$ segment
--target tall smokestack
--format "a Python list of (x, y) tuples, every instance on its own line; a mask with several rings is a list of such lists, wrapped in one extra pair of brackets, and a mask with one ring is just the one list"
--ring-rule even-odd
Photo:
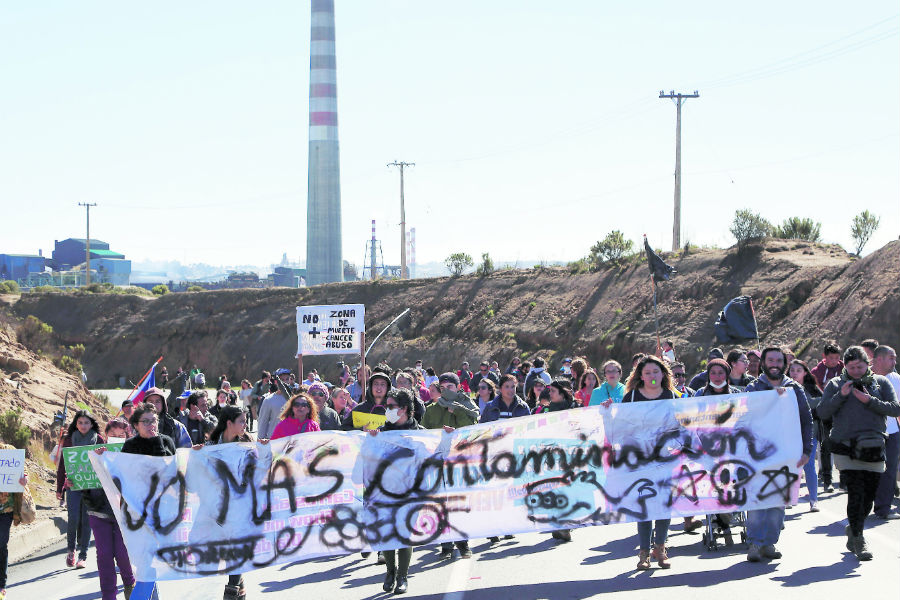
[(337, 121), (336, 68), (334, 0), (311, 0), (311, 15), (308, 194), (307, 221), (307, 285), (343, 281), (339, 168), (339, 153)]

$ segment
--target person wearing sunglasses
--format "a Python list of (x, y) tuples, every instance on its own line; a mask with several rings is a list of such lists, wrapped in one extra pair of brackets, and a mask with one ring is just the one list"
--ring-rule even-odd
[(307, 394), (311, 397), (316, 407), (319, 423), (321, 430), (340, 430), (342, 426), (342, 420), (336, 411), (327, 404), (329, 393), (327, 386), (320, 382), (317, 382), (309, 387)]
[[(384, 425), (376, 429), (368, 431), (370, 435), (377, 436), (380, 432), (425, 430), (413, 417), (415, 396), (410, 389), (396, 388), (390, 390), (384, 404), (386, 421)], [(398, 594), (405, 594), (408, 589), (408, 571), (412, 555), (412, 547), (404, 547), (396, 550), (386, 550), (382, 552), (386, 569), (386, 575), (383, 585), (383, 591)]]
[(686, 384), (687, 378), (685, 366), (682, 362), (676, 362), (671, 365), (674, 386), (673, 386), (676, 393), (685, 398), (692, 397), (696, 392)]
[(281, 413), (279, 422), (274, 429), (271, 439), (273, 440), (302, 433), (321, 430), (318, 420), (318, 413), (316, 404), (309, 395), (301, 393), (292, 397)]

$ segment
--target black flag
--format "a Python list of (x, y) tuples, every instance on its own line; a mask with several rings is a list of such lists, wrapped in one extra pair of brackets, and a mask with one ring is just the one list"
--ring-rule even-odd
[(720, 313), (715, 323), (715, 334), (720, 343), (734, 343), (750, 339), (758, 339), (758, 332), (751, 298), (747, 296), (741, 296), (731, 300)]
[(652, 249), (649, 244), (645, 234), (644, 239), (645, 249), (647, 256), (648, 263), (653, 281), (669, 280), (672, 275), (676, 273), (676, 269), (663, 261)]

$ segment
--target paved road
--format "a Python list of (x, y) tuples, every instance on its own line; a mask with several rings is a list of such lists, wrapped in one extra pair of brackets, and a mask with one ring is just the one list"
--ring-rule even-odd
[[(744, 545), (712, 552), (705, 551), (698, 535), (683, 534), (679, 519), (672, 527), (670, 536), (672, 569), (636, 572), (636, 528), (633, 523), (575, 530), (572, 543), (562, 544), (543, 534), (528, 534), (489, 548), (486, 540), (473, 541), (474, 559), (439, 562), (434, 548), (419, 549), (414, 553), (408, 597), (428, 600), (585, 599), (617, 592), (619, 597), (666, 599), (710, 593), (733, 600), (769, 598), (813, 599), (840, 598), (894, 599), (900, 597), (900, 521), (871, 521), (867, 536), (876, 558), (862, 565), (844, 549), (844, 536), (846, 495), (837, 493), (820, 500), (821, 513), (807, 513), (805, 503), (788, 511), (788, 518), (779, 548), (785, 553), (782, 560), (756, 564), (746, 562)], [(256, 571), (246, 575), (249, 598), (294, 599), (300, 597), (334, 600), (387, 597), (381, 590), (384, 568), (374, 564), (374, 557), (364, 559), (356, 555), (303, 562)], [(9, 568), (9, 598), (91, 600), (100, 598), (94, 553), (90, 553), (87, 569), (76, 571), (64, 567), (64, 545), (58, 545)], [(160, 599), (221, 599), (225, 576), (160, 583)]]

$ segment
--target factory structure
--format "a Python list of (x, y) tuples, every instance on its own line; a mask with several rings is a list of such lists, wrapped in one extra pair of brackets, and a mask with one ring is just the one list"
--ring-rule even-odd
[(334, 0), (312, 0), (311, 7), (308, 172), (306, 275), (307, 285), (343, 281), (339, 147), (338, 138)]
[(88, 240), (81, 238), (70, 238), (60, 241), (54, 240), (54, 248), (50, 257), (45, 257), (40, 249), (37, 254), (0, 254), (0, 280), (14, 280), (24, 289), (40, 286), (69, 287), (85, 285), (88, 256), (90, 261), (89, 271), (91, 283), (106, 283), (119, 286), (128, 286), (131, 273), (131, 262), (123, 254), (111, 250), (108, 243), (95, 239), (91, 239), (88, 253)]

